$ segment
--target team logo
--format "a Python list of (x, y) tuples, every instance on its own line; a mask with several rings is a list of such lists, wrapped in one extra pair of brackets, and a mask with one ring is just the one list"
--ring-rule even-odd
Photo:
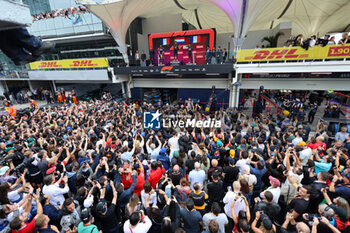
[(155, 112), (144, 112), (144, 128), (147, 129), (160, 129), (161, 125), (161, 118), (160, 120), (161, 112), (160, 114), (158, 110)]

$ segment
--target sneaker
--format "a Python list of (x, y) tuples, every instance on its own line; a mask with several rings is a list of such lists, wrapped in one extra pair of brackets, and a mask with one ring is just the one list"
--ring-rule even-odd
[(41, 57), (37, 56), (28, 55), (24, 60), (20, 61), (14, 61), (14, 64), (18, 66), (27, 64), (33, 62), (37, 61), (41, 59)]
[(40, 56), (45, 53), (51, 50), (55, 47), (56, 43), (54, 42), (43, 42), (42, 46), (34, 51), (33, 51), (32, 55), (35, 56)]

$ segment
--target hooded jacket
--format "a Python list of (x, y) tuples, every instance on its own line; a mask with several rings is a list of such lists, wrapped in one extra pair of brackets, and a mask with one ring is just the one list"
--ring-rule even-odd
[(81, 221), (80, 216), (81, 212), (79, 204), (76, 200), (75, 202), (74, 200), (75, 208), (73, 212), (69, 212), (63, 205), (62, 212), (62, 217), (60, 223), (62, 227), (62, 232), (65, 232), (69, 230), (71, 225), (77, 226)]

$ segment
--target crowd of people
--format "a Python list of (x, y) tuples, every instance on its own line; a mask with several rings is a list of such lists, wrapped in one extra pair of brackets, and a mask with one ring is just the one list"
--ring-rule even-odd
[(344, 33), (343, 32), (342, 37), (339, 41), (335, 41), (335, 36), (331, 36), (327, 34), (322, 37), (319, 36), (319, 34), (311, 36), (312, 37), (306, 38), (305, 39), (304, 35), (300, 34), (294, 38), (287, 41), (286, 46), (287, 47), (301, 46), (302, 47), (306, 49), (307, 49), (314, 46), (321, 46), (323, 47), (329, 45), (341, 45), (350, 44), (350, 36), (348, 33)]
[[(134, 52), (130, 47), (127, 52), (129, 60), (129, 66), (140, 66), (144, 67), (148, 65), (152, 66), (156, 64), (164, 64), (165, 60), (165, 54), (164, 56), (165, 49), (161, 44), (160, 47), (156, 49), (157, 53), (153, 50), (149, 50), (149, 59), (147, 59), (147, 55), (143, 49), (141, 53), (137, 50)], [(206, 64), (223, 64), (229, 60), (227, 48), (222, 49), (219, 45), (217, 48), (210, 49), (208, 46), (205, 52), (204, 50), (202, 56), (205, 57)], [(187, 45), (187, 54), (188, 58), (187, 63), (196, 63), (196, 62), (191, 44)], [(178, 61), (184, 64), (184, 61), (178, 59), (178, 48), (174, 48), (173, 61)], [(197, 55), (202, 52), (196, 52)], [(155, 59), (155, 54), (159, 54), (157, 55)]]
[(39, 20), (52, 18), (63, 17), (70, 19), (76, 15), (79, 14), (88, 12), (88, 11), (85, 7), (79, 6), (78, 7), (74, 7), (66, 9), (58, 9), (38, 14), (32, 15), (32, 22), (37, 21)]
[[(312, 133), (309, 124), (294, 126), (282, 115), (277, 117), (262, 115), (252, 118), (234, 109), (221, 109), (215, 112), (206, 112), (197, 104), (185, 106), (167, 105), (157, 108), (147, 104), (137, 104), (126, 101), (118, 103), (105, 93), (100, 99), (72, 103), (63, 102), (57, 106), (37, 108), (12, 116), (0, 116), (0, 232), (40, 232), (99, 233), (119, 232), (130, 233), (153, 232), (179, 233), (183, 232), (194, 233), (253, 232), (257, 233), (284, 232), (323, 232), (349, 232), (350, 166), (349, 158), (350, 136), (346, 131), (333, 142), (324, 128)], [(158, 110), (166, 120), (194, 119), (198, 121), (211, 118), (221, 122), (221, 128), (190, 128), (178, 127), (155, 129), (145, 129), (143, 125), (143, 113)]]

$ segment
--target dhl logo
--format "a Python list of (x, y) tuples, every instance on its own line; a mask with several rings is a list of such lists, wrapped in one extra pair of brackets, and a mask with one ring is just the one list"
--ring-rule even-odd
[(171, 71), (173, 68), (173, 66), (165, 66), (160, 70), (163, 71)]
[(62, 67), (56, 63), (58, 62), (41, 62), (40, 65), (41, 68), (55, 68)]
[(73, 63), (72, 67), (91, 67), (96, 65), (94, 64), (92, 64), (92, 60), (80, 60), (82, 61), (76, 60), (78, 61), (73, 61)]
[(299, 50), (297, 49), (277, 49), (275, 50), (270, 51), (268, 50), (259, 50), (254, 52), (255, 56), (251, 57), (245, 57), (246, 60), (254, 60), (273, 59), (287, 59), (308, 58), (309, 56), (309, 54), (297, 54), (295, 53)]

